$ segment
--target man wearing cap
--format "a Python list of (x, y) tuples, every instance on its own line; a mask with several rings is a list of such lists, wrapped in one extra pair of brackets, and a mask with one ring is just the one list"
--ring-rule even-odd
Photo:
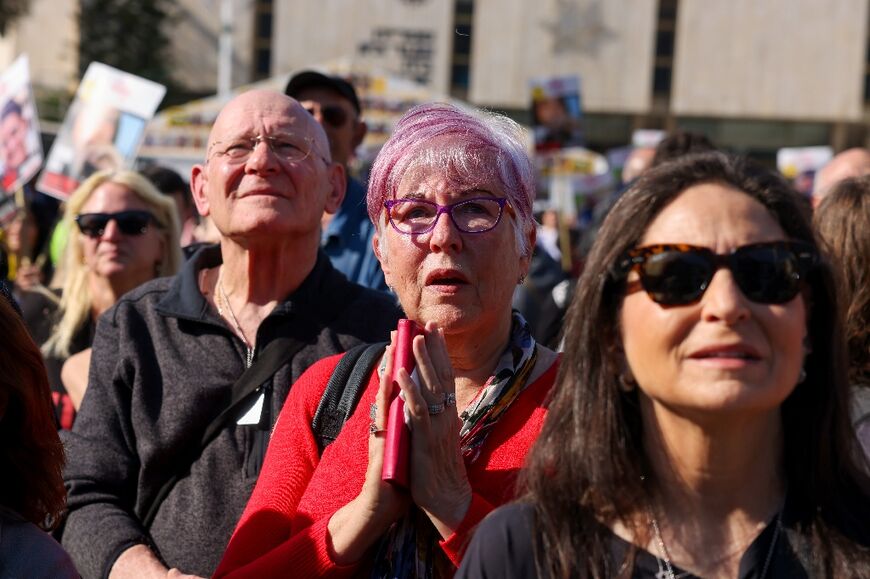
[[(365, 136), (367, 129), (365, 122), (361, 120), (361, 106), (353, 85), (339, 77), (325, 75), (315, 71), (303, 71), (293, 76), (286, 86), (285, 93), (299, 101), (320, 123), (327, 135), (333, 161), (342, 164), (347, 172), (348, 164)], [(364, 286), (380, 290), (388, 289), (379, 263), (374, 254), (371, 243), (375, 229), (368, 217), (365, 198), (365, 189), (361, 183), (348, 176), (344, 200), (338, 212), (333, 215), (324, 214), (321, 245), (334, 266), (352, 281)]]

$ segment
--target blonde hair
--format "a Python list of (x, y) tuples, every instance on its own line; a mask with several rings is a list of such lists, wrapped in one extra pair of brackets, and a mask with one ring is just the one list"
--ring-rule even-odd
[(62, 260), (65, 276), (59, 308), (59, 320), (50, 338), (43, 346), (43, 354), (67, 358), (74, 335), (85, 325), (91, 313), (91, 299), (88, 282), (89, 270), (85, 265), (81, 244), (81, 233), (74, 221), (94, 191), (105, 183), (115, 183), (127, 187), (148, 206), (156, 219), (163, 238), (163, 257), (157, 265), (156, 277), (175, 275), (182, 261), (180, 246), (180, 224), (175, 202), (171, 197), (164, 195), (149, 181), (137, 172), (126, 170), (103, 170), (93, 174), (80, 185), (68, 200), (63, 220), (69, 234)]

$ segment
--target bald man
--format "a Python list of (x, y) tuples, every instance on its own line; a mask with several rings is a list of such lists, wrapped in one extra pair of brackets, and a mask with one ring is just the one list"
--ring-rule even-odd
[[(331, 160), (327, 136), (313, 117), (294, 99), (273, 91), (249, 91), (229, 102), (216, 119), (209, 138), (205, 161), (192, 169), (191, 186), (198, 213), (211, 219), (220, 234), (220, 242), (197, 251), (177, 276), (149, 282), (121, 299), (97, 324), (88, 389), (72, 432), (66, 440), (69, 515), (62, 540), (84, 577), (178, 577), (184, 572), (207, 577), (213, 572), (257, 478), (272, 428), (291, 385), (313, 362), (361, 343), (387, 339), (400, 314), (390, 296), (347, 282), (319, 248), (321, 215), (339, 209), (345, 189), (344, 168)], [(250, 367), (264, 367), (259, 355), (265, 350), (288, 354), (253, 392), (232, 407), (233, 383)], [(201, 444), (209, 424), (218, 424), (215, 436)]]
[(826, 194), (838, 183), (846, 178), (863, 176), (870, 173), (870, 150), (863, 148), (851, 148), (838, 154), (816, 174), (812, 198), (813, 206), (817, 207)]

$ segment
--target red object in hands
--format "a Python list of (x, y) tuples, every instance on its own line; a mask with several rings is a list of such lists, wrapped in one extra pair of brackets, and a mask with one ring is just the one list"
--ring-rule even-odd
[(409, 375), (413, 372), (415, 365), (415, 360), (412, 348), (412, 342), (414, 337), (423, 333), (420, 327), (413, 320), (403, 319), (398, 321), (396, 347), (393, 356), (393, 365), (391, 371), (391, 379), (393, 387), (388, 417), (386, 440), (382, 473), (382, 480), (404, 488), (408, 488), (409, 476), (410, 433), (404, 419), (404, 401), (399, 397), (398, 372), (403, 367)]

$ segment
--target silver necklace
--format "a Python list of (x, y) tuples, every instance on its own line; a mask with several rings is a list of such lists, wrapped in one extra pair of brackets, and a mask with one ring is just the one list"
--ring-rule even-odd
[[(247, 339), (234, 313), (222, 284), (222, 271), (218, 275), (217, 288), (229, 314), (229, 316), (239, 336), (242, 340), (246, 347), (245, 365), (247, 369), (252, 366), (254, 352), (253, 348)], [(223, 316), (223, 311), (218, 303), (218, 311), (219, 315)]]
[[(659, 525), (650, 506), (648, 515), (649, 517), (649, 522), (652, 527), (657, 544), (662, 557), (656, 557), (659, 562), (659, 571), (656, 575), (657, 579), (677, 579), (685, 574), (675, 575), (670, 555), (662, 536)], [(774, 535), (770, 544), (762, 571), (759, 577), (763, 579), (766, 577), (772, 558), (775, 546), (781, 530), (781, 511), (776, 515)], [(663, 561), (664, 569), (660, 566)]]

